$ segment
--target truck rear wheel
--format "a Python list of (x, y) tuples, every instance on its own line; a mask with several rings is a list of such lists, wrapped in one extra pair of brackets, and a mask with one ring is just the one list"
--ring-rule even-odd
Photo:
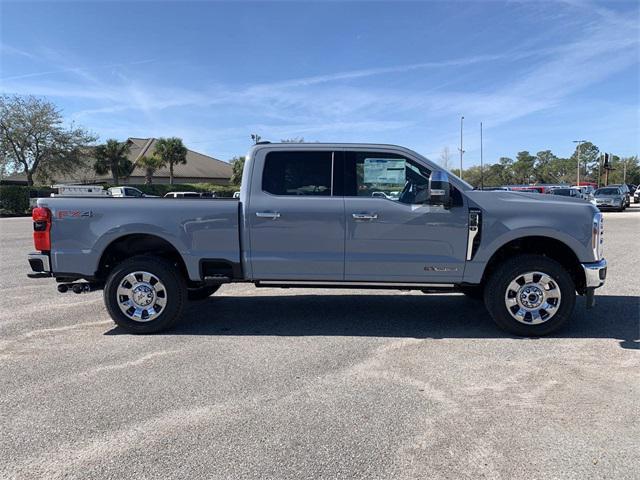
[(137, 256), (124, 261), (115, 267), (107, 279), (104, 290), (104, 302), (111, 317), (117, 325), (132, 333), (142, 334), (159, 332), (172, 326), (179, 318), (187, 296), (187, 291), (184, 279), (174, 265), (163, 259), (147, 256)]
[(508, 259), (494, 271), (490, 277), (484, 293), (484, 301), (489, 312), (499, 327), (509, 332), (522, 336), (538, 336), (550, 334), (558, 329), (570, 319), (575, 305), (575, 285), (570, 275), (563, 266), (554, 260), (540, 255), (519, 255)]

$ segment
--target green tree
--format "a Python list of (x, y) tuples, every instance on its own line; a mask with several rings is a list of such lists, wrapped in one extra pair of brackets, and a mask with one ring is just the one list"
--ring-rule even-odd
[(112, 181), (114, 185), (119, 184), (119, 178), (128, 176), (131, 173), (133, 166), (132, 162), (128, 159), (128, 154), (130, 150), (130, 144), (127, 142), (120, 142), (114, 139), (109, 139), (106, 143), (96, 147), (94, 153), (96, 160), (94, 165), (94, 169), (97, 174), (103, 175), (109, 173), (112, 175)]
[(169, 172), (170, 174), (169, 183), (173, 185), (174, 175), (174, 165), (183, 164), (187, 164), (187, 149), (184, 145), (182, 139), (175, 137), (169, 138), (159, 138), (156, 142), (154, 154), (160, 158), (161, 158), (164, 163), (169, 166)]
[(558, 170), (558, 158), (549, 149), (544, 151), (540, 151), (536, 155), (535, 176), (537, 181), (543, 183), (555, 183), (559, 182), (557, 168)]
[(580, 175), (581, 179), (592, 180), (596, 180), (598, 172), (598, 165), (600, 154), (598, 147), (590, 142), (586, 142), (577, 145), (575, 150), (571, 157), (573, 164), (574, 174), (574, 178), (577, 178), (578, 157), (580, 161)]
[(534, 168), (536, 157), (530, 155), (528, 151), (522, 151), (517, 153), (516, 159), (513, 165), (513, 170), (517, 183), (528, 184), (535, 180), (535, 172)]
[(154, 173), (159, 169), (167, 165), (165, 163), (158, 155), (153, 155), (149, 156), (143, 156), (139, 159), (137, 163), (145, 169), (145, 185), (152, 185), (152, 178)]
[(239, 157), (234, 157), (230, 162), (232, 169), (232, 173), (230, 183), (234, 185), (240, 185), (241, 183), (244, 168), (245, 160), (244, 155)]
[(24, 173), (30, 186), (34, 184), (34, 177), (43, 180), (50, 179), (56, 174), (70, 174), (82, 165), (88, 151), (88, 146), (98, 138), (86, 130), (72, 125), (68, 128), (64, 127), (62, 114), (53, 103), (31, 96), (24, 97), (2, 95), (0, 99), (0, 170), (5, 173), (14, 172)]

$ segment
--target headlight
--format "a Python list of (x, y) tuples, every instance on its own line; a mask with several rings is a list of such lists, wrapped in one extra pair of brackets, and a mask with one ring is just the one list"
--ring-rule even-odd
[(592, 228), (592, 245), (594, 256), (597, 261), (601, 260), (603, 256), (603, 232), (604, 234), (603, 216), (600, 212), (594, 213)]

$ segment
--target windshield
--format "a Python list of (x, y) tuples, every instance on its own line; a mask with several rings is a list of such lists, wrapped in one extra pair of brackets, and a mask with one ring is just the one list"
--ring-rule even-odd
[(616, 188), (600, 188), (602, 189), (598, 189), (595, 193), (596, 196), (601, 195), (614, 195), (619, 194), (619, 190)]

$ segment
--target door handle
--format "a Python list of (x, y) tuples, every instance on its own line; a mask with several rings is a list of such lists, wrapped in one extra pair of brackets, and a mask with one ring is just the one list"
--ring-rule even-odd
[(256, 216), (259, 218), (269, 218), (273, 220), (280, 218), (280, 213), (278, 212), (256, 212)]
[(378, 218), (378, 214), (376, 213), (353, 213), (352, 216), (356, 221), (360, 221), (373, 220)]

